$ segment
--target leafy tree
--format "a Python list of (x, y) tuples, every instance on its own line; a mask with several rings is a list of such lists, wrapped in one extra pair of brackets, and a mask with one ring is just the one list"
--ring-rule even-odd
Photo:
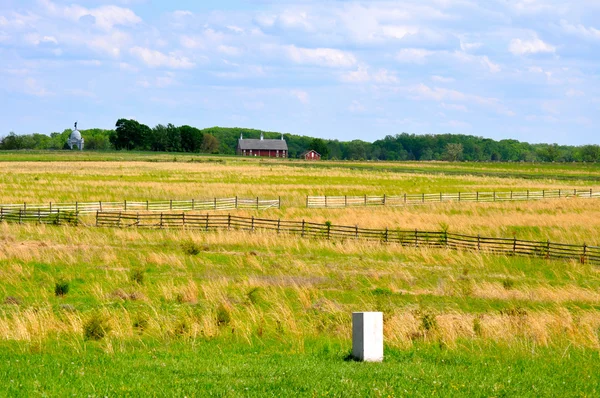
[(463, 145), (459, 143), (448, 143), (445, 148), (444, 157), (443, 155), (444, 160), (453, 161), (451, 162), (457, 161), (462, 159), (463, 153)]
[(183, 151), (188, 152), (200, 152), (201, 150), (204, 135), (201, 130), (187, 125), (178, 127), (180, 133), (181, 139), (181, 146)]
[(135, 149), (140, 150), (148, 149), (150, 146), (148, 142), (151, 137), (152, 133), (151, 129), (149, 127), (134, 120), (123, 119), (119, 119), (116, 124), (115, 135), (112, 136), (112, 143), (117, 150), (125, 149), (127, 150), (131, 150)]
[(214, 153), (218, 151), (219, 145), (217, 138), (210, 134), (204, 134), (203, 137), (202, 144), (201, 148), (202, 152), (209, 153)]

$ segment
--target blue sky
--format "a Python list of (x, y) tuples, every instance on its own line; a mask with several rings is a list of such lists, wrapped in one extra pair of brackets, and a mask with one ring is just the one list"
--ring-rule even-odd
[(152, 127), (159, 123), (187, 124), (199, 127), (240, 126), (345, 140), (360, 139), (371, 141), (396, 133), (463, 133), (499, 139), (512, 138), (524, 141), (569, 144), (600, 144), (600, 2), (594, 0), (571, 2), (544, 0), (494, 0), (323, 1), (222, 0), (217, 1), (83, 0), (0, 0), (0, 134), (62, 131), (78, 120), (80, 128), (112, 128), (119, 117), (133, 118)]

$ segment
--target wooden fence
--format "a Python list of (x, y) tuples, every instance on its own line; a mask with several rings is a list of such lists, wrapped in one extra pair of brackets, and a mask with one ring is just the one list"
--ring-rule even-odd
[(95, 202), (50, 203), (42, 204), (30, 204), (26, 203), (14, 204), (0, 204), (0, 208), (6, 211), (17, 210), (39, 210), (47, 212), (55, 212), (58, 210), (76, 212), (80, 214), (89, 213), (94, 213), (98, 211), (172, 211), (176, 210), (187, 211), (231, 210), (238, 209), (252, 209), (265, 210), (271, 208), (280, 208), (280, 198), (272, 200), (267, 200), (258, 198), (246, 199), (236, 197), (232, 198), (195, 199), (187, 200), (142, 201), (135, 201), (105, 202), (101, 201)]
[(430, 193), (372, 196), (374, 195), (352, 196), (307, 196), (306, 205), (309, 208), (337, 208), (367, 206), (401, 206), (431, 203), (460, 202), (497, 202), (554, 199), (573, 197), (586, 198), (600, 198), (600, 192), (595, 192), (591, 189), (581, 190), (582, 189), (564, 190), (560, 189), (558, 190), (525, 191), (481, 192), (436, 193)]
[(249, 230), (272, 230), (281, 233), (297, 234), (301, 236), (322, 239), (346, 239), (367, 240), (400, 244), (404, 246), (447, 248), (457, 250), (472, 250), (511, 255), (533, 256), (547, 258), (574, 259), (584, 263), (600, 264), (600, 247), (596, 246), (563, 244), (547, 241), (543, 242), (522, 240), (514, 238), (501, 238), (473, 236), (436, 231), (430, 231), (383, 229), (370, 229), (353, 226), (334, 225), (328, 222), (323, 224), (303, 221), (287, 221), (279, 219), (266, 219), (228, 215), (172, 213), (148, 214), (113, 212), (96, 212), (96, 226), (101, 227), (140, 228), (184, 228), (205, 230), (226, 229)]
[(79, 224), (77, 212), (61, 210), (59, 209), (50, 211), (38, 209), (8, 209), (0, 208), (0, 222), (23, 223), (34, 223), (60, 225), (66, 224), (73, 225)]

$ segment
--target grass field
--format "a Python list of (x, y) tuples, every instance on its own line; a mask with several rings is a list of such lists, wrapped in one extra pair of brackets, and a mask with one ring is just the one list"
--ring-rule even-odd
[[(0, 224), (0, 373), (1, 395), (168, 395), (179, 396), (228, 395), (403, 396), (407, 395), (548, 396), (599, 396), (600, 278), (597, 267), (575, 261), (555, 261), (358, 242), (319, 241), (267, 232), (104, 229), (89, 227)], [(180, 199), (237, 196), (282, 199), (282, 208), (264, 211), (240, 211), (235, 214), (377, 227), (432, 229), (448, 228), (451, 232), (600, 245), (600, 220), (597, 199), (564, 199), (539, 202), (446, 204), (393, 208), (305, 209), (305, 195), (365, 194), (544, 189), (600, 189), (600, 166), (571, 164), (527, 165), (516, 164), (376, 163), (326, 162), (308, 165), (300, 162), (159, 154), (95, 153), (15, 153), (0, 153), (0, 199), (1, 203)], [(345, 360), (351, 348), (351, 311), (384, 311), (386, 358), (383, 364), (363, 364)]]

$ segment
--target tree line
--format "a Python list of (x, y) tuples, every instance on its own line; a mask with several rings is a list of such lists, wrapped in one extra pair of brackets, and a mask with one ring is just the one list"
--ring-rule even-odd
[[(593, 162), (600, 162), (600, 145), (573, 146), (552, 144), (532, 144), (511, 139), (495, 140), (470, 135), (450, 134), (432, 134), (420, 135), (403, 133), (395, 135), (389, 135), (372, 143), (360, 140), (344, 141), (323, 139), (285, 133), (283, 135), (288, 145), (290, 158), (297, 158), (305, 151), (313, 149), (320, 153), (324, 159), (363, 160), (437, 160), (460, 161)], [(280, 139), (281, 133), (242, 128), (215, 127), (200, 129), (191, 126), (158, 125), (153, 128), (130, 119), (118, 119), (113, 130), (97, 129), (81, 130), (86, 150), (124, 150), (226, 154), (235, 155), (238, 141), (241, 134), (246, 138), (259, 138), (262, 133), (266, 139)], [(67, 141), (72, 130), (67, 129), (60, 133), (19, 135), (11, 133), (0, 140), (0, 150), (36, 149), (41, 150), (53, 150), (68, 149)]]

